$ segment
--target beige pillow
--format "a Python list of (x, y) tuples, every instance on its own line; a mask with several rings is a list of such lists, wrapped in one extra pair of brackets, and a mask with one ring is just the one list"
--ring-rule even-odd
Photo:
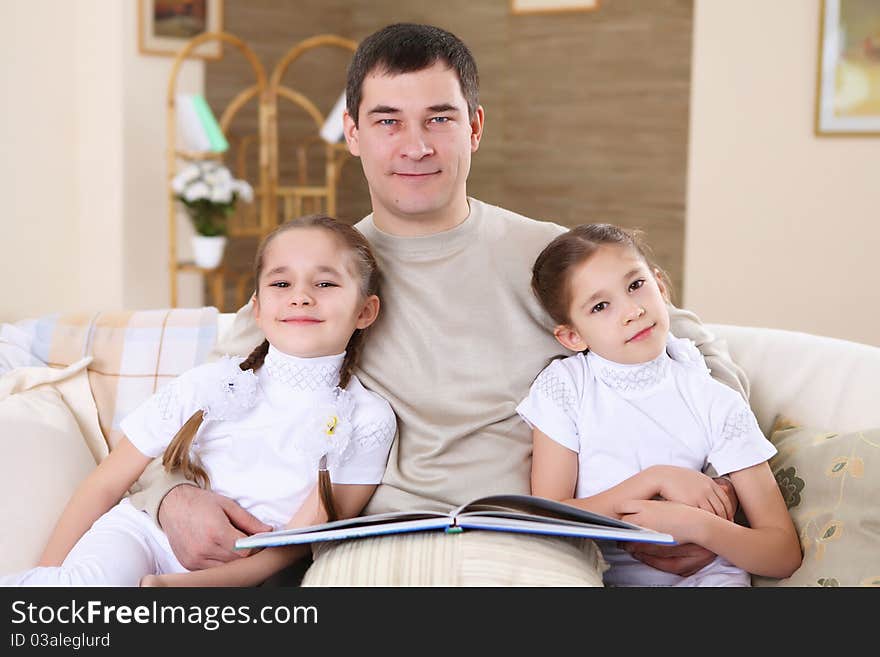
[(256, 324), (253, 314), (253, 299), (251, 299), (236, 312), (231, 326), (220, 335), (216, 344), (208, 357), (208, 361), (214, 361), (228, 355), (248, 356), (254, 348), (264, 341), (265, 337), (261, 330)]
[(800, 537), (804, 555), (802, 566), (789, 578), (781, 580), (753, 576), (753, 584), (757, 586), (880, 586), (880, 428), (848, 433), (840, 433), (809, 427), (801, 427), (783, 418), (777, 418), (770, 437), (779, 452), (769, 461)]
[(69, 498), (81, 481), (97, 466), (73, 415), (58, 392), (50, 388), (29, 390), (11, 395), (0, 402), (0, 528), (0, 575), (16, 572), (35, 566), (54, 526)]

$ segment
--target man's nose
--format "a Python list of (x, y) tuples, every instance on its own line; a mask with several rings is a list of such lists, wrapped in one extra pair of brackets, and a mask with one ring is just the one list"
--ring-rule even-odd
[(407, 129), (403, 137), (404, 141), (402, 145), (401, 152), (404, 157), (417, 161), (434, 153), (433, 149), (426, 138), (427, 136), (421, 125), (415, 124), (411, 124)]

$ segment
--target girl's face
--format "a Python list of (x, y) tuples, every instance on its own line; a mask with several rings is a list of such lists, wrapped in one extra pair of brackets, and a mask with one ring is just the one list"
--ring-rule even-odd
[(593, 255), (572, 270), (570, 276), (571, 304), (569, 309), (570, 325), (558, 325), (553, 333), (562, 345), (574, 351), (587, 349), (608, 360), (624, 364), (644, 363), (654, 359), (664, 351), (669, 327), (669, 314), (664, 297), (665, 289), (659, 278), (651, 271), (642, 257), (632, 248), (615, 245), (603, 245), (596, 250)]
[(360, 291), (361, 283), (350, 254), (333, 234), (321, 228), (298, 228), (279, 233), (265, 249), (254, 307), (255, 320), (272, 346), (286, 354), (301, 357), (315, 357), (337, 354), (343, 352), (355, 329), (368, 327), (378, 317), (379, 299), (374, 294), (364, 300)]

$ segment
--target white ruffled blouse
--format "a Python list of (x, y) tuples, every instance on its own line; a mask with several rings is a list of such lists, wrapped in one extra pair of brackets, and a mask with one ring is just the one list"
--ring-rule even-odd
[(517, 411), (530, 426), (536, 427), (553, 440), (578, 453), (579, 467), (576, 497), (588, 497), (604, 491), (654, 464), (675, 465), (701, 471), (710, 463), (720, 475), (760, 463), (770, 458), (777, 451), (763, 435), (749, 406), (739, 394), (712, 378), (701, 354), (692, 341), (673, 337), (670, 333), (665, 352), (650, 362), (632, 365), (615, 363), (590, 352), (554, 361), (539, 374)]
[(150, 457), (160, 456), (184, 422), (200, 409), (205, 417), (191, 448), (209, 475), (212, 490), (237, 500), (243, 507), (268, 524), (279, 527), (288, 522), (315, 485), (319, 459), (326, 454), (332, 482), (346, 484), (376, 484), (382, 480), (397, 421), (388, 402), (365, 388), (354, 375), (344, 391), (337, 386), (344, 354), (314, 358), (292, 357), (270, 347), (263, 366), (257, 372), (240, 370), (241, 358), (226, 358), (194, 368), (164, 387), (121, 421), (121, 429), (138, 450)]

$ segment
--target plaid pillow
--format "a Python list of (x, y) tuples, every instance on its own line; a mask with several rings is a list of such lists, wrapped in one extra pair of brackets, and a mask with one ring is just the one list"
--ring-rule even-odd
[(97, 408), (100, 427), (111, 449), (122, 435), (118, 425), (124, 417), (163, 385), (187, 370), (206, 361), (217, 339), (218, 310), (212, 307), (164, 310), (103, 312), (92, 315), (80, 314), (57, 314), (15, 324), (31, 335), (31, 353), (51, 367), (65, 367), (87, 355), (94, 359), (88, 367), (89, 381)]

